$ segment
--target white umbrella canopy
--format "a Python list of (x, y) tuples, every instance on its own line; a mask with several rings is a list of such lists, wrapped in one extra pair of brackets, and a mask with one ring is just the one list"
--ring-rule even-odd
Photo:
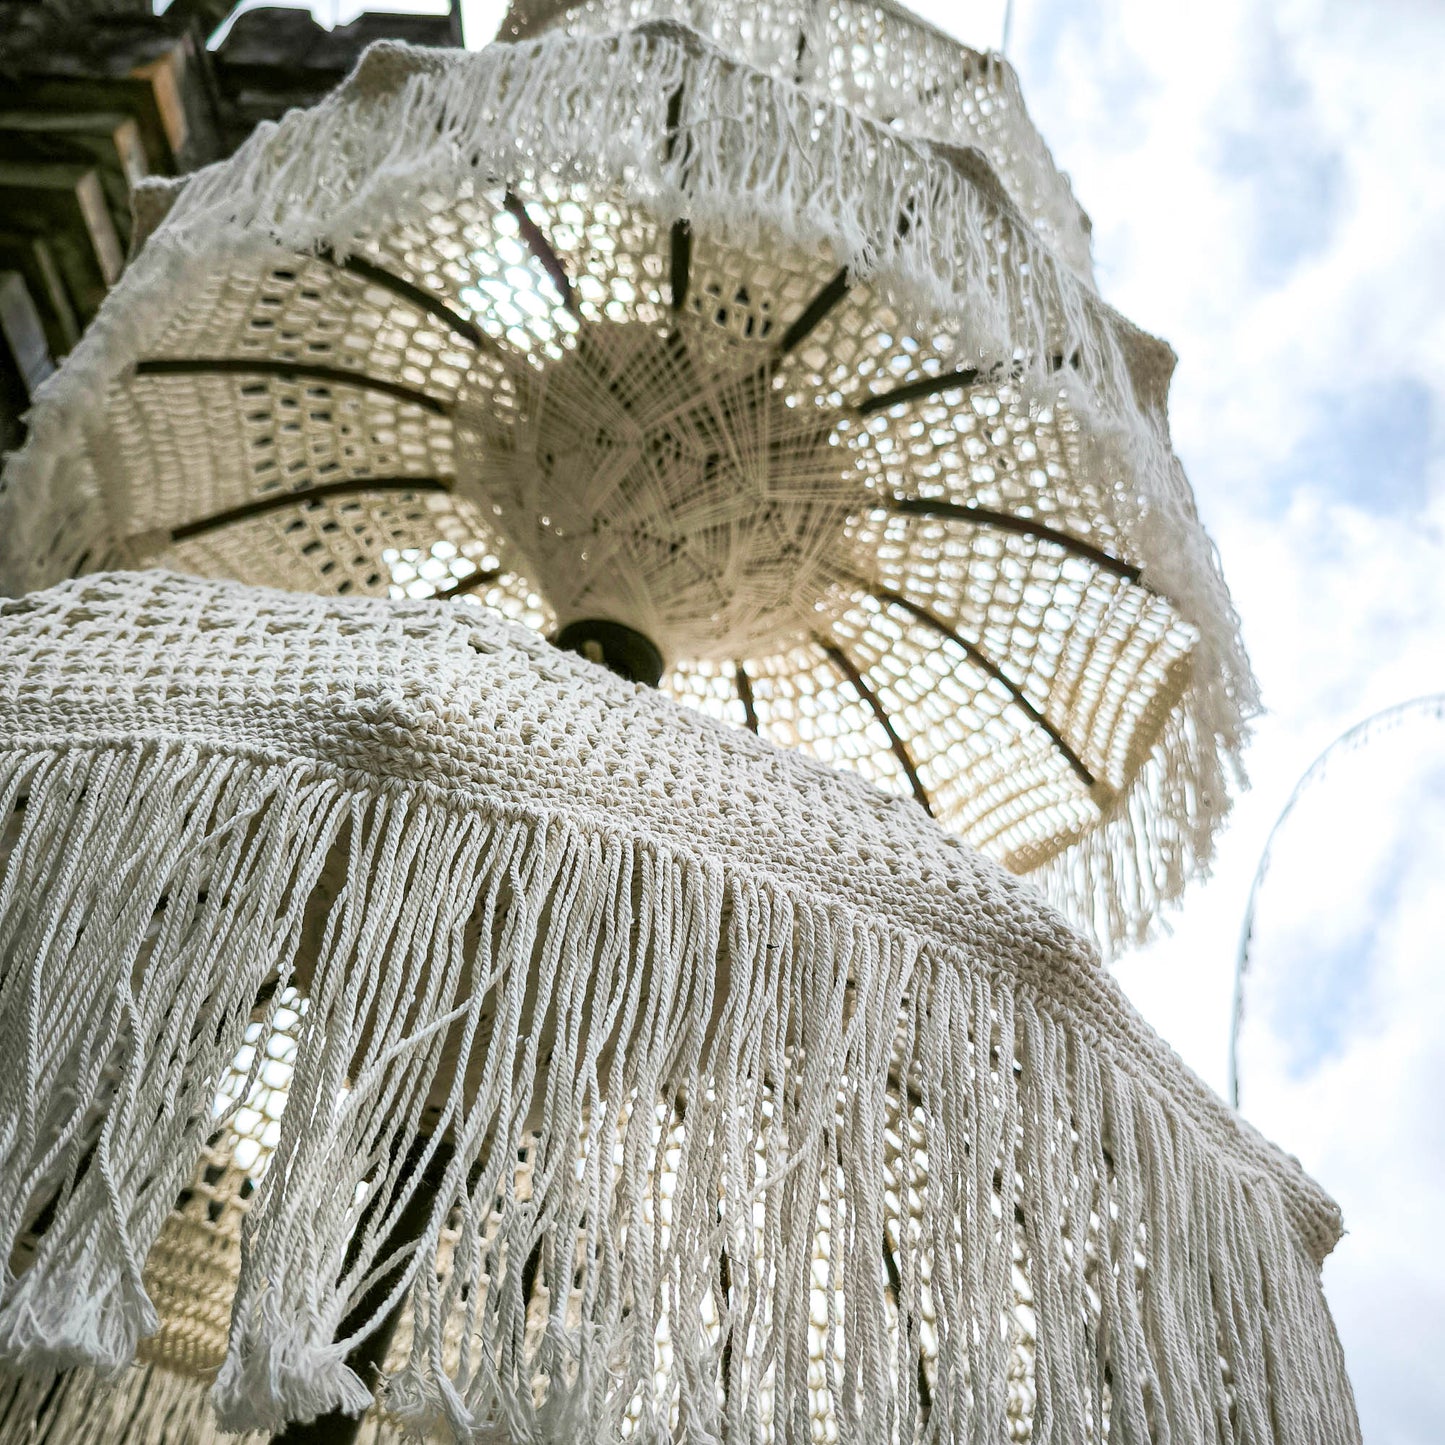
[[(9, 1268), (0, 1293), (0, 1356), (10, 1368), (122, 1367), (158, 1320), (147, 1281), (184, 1300), (184, 1260), (213, 1261), (247, 1215), (215, 1403), (223, 1428), (256, 1430), (372, 1401), (349, 1352), (404, 1296), (411, 1317), (385, 1400), (399, 1423), (445, 1440), (668, 1441), (1179, 1440), (1355, 1445), (1359, 1432), (1318, 1269), (1341, 1232), (1337, 1209), (1308, 1178), (1213, 1098), (1141, 1021), (1084, 942), (1037, 895), (943, 832), (917, 808), (628, 683), (516, 626), (453, 604), (316, 597), (149, 572), (99, 575), (0, 605), (0, 1042), (0, 1221)], [(180, 1356), (203, 1344), (209, 1296), (172, 1333)], [(65, 1400), (69, 1421), (112, 1419), (89, 1383)], [(255, 1176), (262, 1148), (270, 1162), (243, 1206), (227, 1178)], [(236, 1127), (251, 1149), (211, 1142)]]
[[(334, 594), (468, 595), (571, 642), (650, 661), (673, 696), (917, 800), (947, 828), (1037, 883), (1109, 948), (1139, 936), (1209, 856), (1254, 690), (1230, 603), (1168, 437), (1164, 411), (1173, 355), (1101, 303), (1088, 276), (1086, 222), (1024, 116), (1007, 67), (964, 51), (891, 8), (879, 11), (878, 65), (849, 83), (829, 26), (862, 25), (865, 11), (721, 8), (712, 31), (739, 59), (671, 20), (600, 34), (549, 33), (470, 56), (378, 46), (334, 97), (258, 132), (235, 157), (153, 198), (152, 232), (94, 326), (42, 399), (0, 485), (0, 585), (17, 593), (96, 566), (148, 564)], [(800, 15), (816, 70), (778, 60)]]

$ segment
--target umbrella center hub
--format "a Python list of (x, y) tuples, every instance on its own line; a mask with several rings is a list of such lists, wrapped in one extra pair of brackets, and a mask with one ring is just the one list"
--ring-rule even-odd
[(846, 571), (847, 526), (862, 493), (852, 451), (837, 433), (834, 411), (777, 382), (771, 353), (691, 317), (680, 317), (674, 330), (641, 325), (583, 325), (566, 355), (519, 378), (506, 436), (481, 446), (487, 495), (503, 499), (497, 521), (532, 569), (564, 625), (578, 619), (610, 618), (646, 635), (669, 657), (730, 658), (770, 653), (816, 626), (817, 607)]

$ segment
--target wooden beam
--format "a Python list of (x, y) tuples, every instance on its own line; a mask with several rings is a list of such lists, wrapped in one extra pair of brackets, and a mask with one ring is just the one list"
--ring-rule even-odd
[(22, 276), (16, 271), (0, 272), (0, 331), (27, 399), (33, 399), (37, 386), (54, 371), (54, 365), (37, 309)]
[(35, 163), (58, 163), (94, 167), (98, 172), (116, 230), (123, 242), (130, 238), (130, 190), (150, 173), (137, 122), (131, 117), (115, 111), (67, 113), (4, 110), (0, 112), (0, 161)]
[(52, 248), (46, 240), (32, 236), (0, 234), (0, 268), (15, 270), (22, 276), (37, 307), (51, 354), (56, 357), (64, 356), (78, 340), (81, 332), (80, 322), (65, 286)]
[(96, 169), (65, 165), (0, 161), (0, 215), (6, 230), (45, 237), (53, 247), (72, 302), (85, 320), (95, 313), (109, 288), (118, 278), (125, 258)]

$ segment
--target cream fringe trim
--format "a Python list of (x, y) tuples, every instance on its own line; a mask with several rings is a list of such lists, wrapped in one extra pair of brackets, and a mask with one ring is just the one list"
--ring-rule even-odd
[[(400, 1158), (418, 1133), (453, 1142), (446, 1181), (409, 1263), (412, 1353), (389, 1387), (388, 1408), (404, 1422), (470, 1441), (810, 1440), (810, 1411), (826, 1407), (845, 1442), (1007, 1439), (1011, 1361), (1028, 1366), (1033, 1439), (1356, 1442), (1353, 1402), (1317, 1272), (1339, 1232), (1338, 1213), (1302, 1174), (1220, 1106), (1146, 1030), (1102, 976), (1025, 958), (1013, 974), (962, 937), (949, 946), (617, 830), (467, 807), (417, 785), (146, 739), (0, 753), (0, 818), (24, 803), (1, 887), (0, 1249), (6, 1257), (42, 1208), (54, 1207), (29, 1269), (4, 1283), (0, 1354), (10, 1365), (123, 1367), (155, 1322), (140, 1268), (212, 1128), (211, 1100), (264, 981), (296, 978), (309, 996), (279, 1144), (248, 1215), (229, 1353), (214, 1392), (222, 1426), (251, 1431), (372, 1400), (333, 1333), (386, 1262), (381, 1246), (412, 1185)], [(927, 1172), (891, 1282), (882, 1249), (897, 1224), (893, 1096), (901, 1070)], [(529, 1191), (514, 1187), (520, 1148), (531, 1148)], [(923, 1391), (918, 1360), (930, 1339), (938, 1345)], [(381, 1204), (349, 1257), (363, 1208)], [(527, 1328), (540, 1297), (546, 1326)]]
[(156, 1367), (139, 1365), (128, 1370), (117, 1380), (109, 1380), (85, 1369), (58, 1375), (0, 1375), (0, 1445), (266, 1445), (267, 1437), (255, 1434), (237, 1437), (220, 1429), (209, 1400), (209, 1383), (201, 1377), (169, 1373)]
[[(255, 1432), (239, 1435), (224, 1431), (217, 1422), (210, 1398), (211, 1381), (203, 1377), (171, 1372), (154, 1365), (135, 1365), (114, 1381), (84, 1369), (60, 1375), (0, 1374), (0, 1445), (267, 1445), (269, 1437)], [(375, 1409), (363, 1423), (356, 1445), (400, 1445), (404, 1434)]]

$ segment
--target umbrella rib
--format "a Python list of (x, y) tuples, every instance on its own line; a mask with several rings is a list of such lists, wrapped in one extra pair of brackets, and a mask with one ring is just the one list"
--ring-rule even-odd
[(452, 479), (427, 476), (397, 477), (354, 477), (263, 497), (181, 524), (171, 530), (171, 542), (181, 542), (235, 524), (291, 507), (344, 496), (386, 491), (435, 492), (449, 493), (453, 485)]
[(949, 391), (970, 388), (980, 379), (976, 368), (964, 368), (937, 375), (928, 375), (900, 385), (888, 391), (871, 395), (854, 405), (852, 409), (855, 415), (866, 417), (900, 403)]
[(1141, 568), (1117, 558), (1090, 543), (1032, 519), (979, 507), (921, 498), (894, 498), (887, 505), (896, 513), (939, 520), (954, 521), (1035, 537), (1058, 546), (1068, 553), (1092, 562), (1127, 582), (1155, 590), (1140, 582)]
[(509, 189), (504, 195), (504, 208), (516, 220), (521, 238), (561, 294), (563, 306), (568, 311), (576, 315), (578, 308), (572, 285), (564, 264), (546, 236), (529, 215), (523, 202)]
[(882, 602), (902, 609), (955, 644), (983, 671), (1007, 690), (1015, 703), (1036, 726), (1047, 735), (1085, 786), (1092, 788), (1095, 782), (1094, 776), (1054, 726), (1028, 698), (1022, 689), (1008, 677), (988, 655), (927, 609), (888, 589), (877, 589), (871, 594)]
[(851, 284), (848, 269), (844, 267), (839, 269), (789, 327), (777, 344), (775, 352), (776, 357), (785, 356), (804, 340), (844, 298)]
[[(980, 383), (997, 385), (1000, 379), (998, 373), (982, 374), (975, 368), (960, 368), (954, 371), (920, 377), (885, 392), (868, 396), (852, 408), (853, 414), (865, 417), (904, 402), (959, 389), (966, 389)], [(1048, 358), (1049, 370), (1059, 372), (1066, 366), (1077, 367), (1080, 355), (1076, 350), (1070, 357), (1054, 354)], [(1024, 367), (1020, 364), (1012, 368), (1011, 377), (1016, 380), (1024, 374)]]
[(742, 662), (737, 662), (735, 679), (737, 692), (744, 708), (746, 723), (751, 733), (758, 734), (760, 730), (759, 721), (751, 681)]
[(673, 223), (671, 230), (669, 270), (671, 305), (674, 312), (682, 310), (686, 300), (689, 285), (692, 243), (691, 228), (688, 221), (679, 219)]
[(496, 345), (476, 323), (453, 309), (435, 293), (407, 280), (359, 255), (350, 255), (341, 260), (331, 248), (322, 248), (316, 254), (319, 259), (390, 291), (439, 320), (457, 335), (481, 351), (496, 351)]
[[(884, 1264), (895, 1305), (901, 1317), (904, 1307), (901, 1278), (896, 1257), (885, 1226), (882, 1252)], [(918, 1354), (916, 1376), (919, 1406), (922, 1426), (926, 1429), (932, 1406), (932, 1396), (927, 1374), (926, 1357), (921, 1347)]]
[(427, 393), (363, 373), (326, 366), (260, 358), (217, 357), (213, 358), (147, 358), (136, 363), (135, 374), (156, 376), (221, 374), (271, 376), (286, 380), (314, 380), (383, 393), (443, 417), (451, 415), (449, 403)]
[(890, 741), (891, 748), (904, 771), (916, 799), (930, 817), (934, 814), (927, 794), (912, 758), (905, 743), (894, 727), (879, 698), (867, 684), (857, 666), (835, 643), (816, 635), (813, 640), (869, 707)]
[[(684, 218), (678, 218), (672, 224), (670, 236), (669, 280), (672, 310), (676, 312), (684, 307), (689, 286), (692, 240), (690, 223)], [(671, 161), (677, 143), (684, 89), (680, 84), (669, 97), (666, 123), (665, 159)]]

